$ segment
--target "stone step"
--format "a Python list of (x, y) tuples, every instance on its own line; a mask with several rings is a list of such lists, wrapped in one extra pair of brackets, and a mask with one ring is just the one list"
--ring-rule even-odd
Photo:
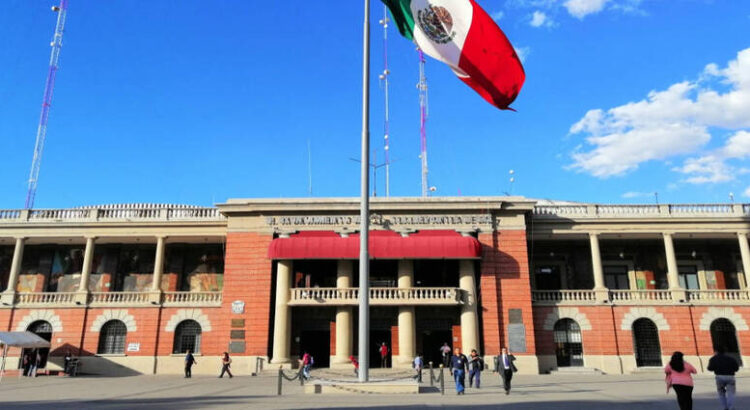
[(555, 370), (550, 371), (550, 375), (569, 375), (573, 374), (578, 375), (600, 375), (604, 373), (598, 369), (587, 367), (560, 367)]
[(647, 367), (639, 367), (635, 369), (630, 372), (632, 374), (663, 374), (664, 372), (664, 368), (660, 366), (649, 366)]

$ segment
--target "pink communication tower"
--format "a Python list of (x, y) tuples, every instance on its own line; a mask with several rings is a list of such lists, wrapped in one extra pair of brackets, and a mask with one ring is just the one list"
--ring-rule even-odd
[(51, 10), (58, 13), (55, 31), (51, 45), (51, 54), (47, 79), (44, 93), (41, 113), (39, 122), (30, 174), (28, 184), (28, 190), (25, 203), (25, 209), (33, 208), (42, 156), (46, 135), (47, 126), (57, 71), (60, 52), (62, 45), (63, 34), (68, 4), (68, 0), (61, 0), (59, 6), (53, 6)]

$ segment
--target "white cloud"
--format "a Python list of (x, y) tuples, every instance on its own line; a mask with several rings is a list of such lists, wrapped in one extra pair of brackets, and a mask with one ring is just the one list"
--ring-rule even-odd
[(581, 19), (587, 15), (597, 13), (603, 10), (608, 0), (568, 0), (564, 3), (564, 7), (567, 9), (568, 13), (577, 18)]
[(750, 186), (748, 186), (748, 188), (744, 191), (743, 195), (750, 198)]
[(514, 45), (514, 49), (519, 58), (522, 63), (525, 63), (528, 57), (531, 53), (531, 48), (527, 46), (521, 47), (515, 47)]
[(543, 12), (538, 10), (533, 12), (531, 19), (529, 24), (533, 27), (540, 27), (545, 26), (550, 27), (555, 23)]
[(504, 12), (500, 10), (501, 11), (496, 11), (492, 13), (490, 15), (492, 19), (496, 21), (501, 20), (504, 16)]
[[(736, 160), (750, 158), (750, 134), (744, 130), (750, 127), (750, 48), (739, 52), (736, 59), (729, 62), (726, 68), (721, 69), (715, 64), (708, 64), (698, 80), (677, 83), (661, 91), (652, 91), (641, 101), (628, 103), (608, 110), (592, 109), (570, 128), (570, 134), (583, 134), (588, 144), (573, 151), (571, 168), (602, 178), (623, 174), (637, 169), (640, 164), (654, 160), (666, 160), (683, 155), (694, 155), (674, 170), (688, 176), (687, 183), (728, 182), (740, 169), (726, 161), (732, 159)], [(721, 149), (705, 153), (699, 151), (712, 139), (708, 129), (722, 129), (736, 132)]]
[(645, 192), (629, 191), (622, 194), (621, 197), (627, 199), (639, 198), (644, 197), (651, 197), (655, 194), (652, 192)]

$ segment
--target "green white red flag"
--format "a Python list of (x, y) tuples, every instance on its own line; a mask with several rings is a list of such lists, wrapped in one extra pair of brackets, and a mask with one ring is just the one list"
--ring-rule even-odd
[(473, 0), (382, 0), (388, 7), (395, 23), (403, 36), (414, 41), (421, 50), (428, 55), (449, 65), (457, 76), (489, 102), (500, 109), (508, 109), (519, 93), (525, 80), (525, 74), (520, 61), (513, 47), (502, 31), (488, 14)]

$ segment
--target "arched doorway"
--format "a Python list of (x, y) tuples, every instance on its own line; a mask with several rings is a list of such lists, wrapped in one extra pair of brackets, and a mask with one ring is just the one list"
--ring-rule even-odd
[(740, 365), (742, 362), (736, 335), (736, 329), (732, 323), (732, 322), (724, 318), (718, 318), (711, 323), (710, 328), (712, 343), (714, 351), (717, 351), (720, 346), (724, 348), (725, 352), (735, 358)]
[(632, 326), (634, 350), (637, 367), (662, 366), (662, 361), (658, 330), (653, 321), (645, 318), (642, 318), (635, 321)]
[[(49, 322), (42, 320), (32, 322), (26, 330), (35, 334), (48, 342), (52, 340), (52, 335), (53, 331), (52, 326)], [(19, 367), (23, 367), (23, 359), (28, 353), (30, 360), (35, 360), (37, 355), (37, 350), (38, 350), (39, 361), (38, 366), (39, 369), (47, 367), (46, 366), (50, 348), (42, 348), (42, 349), (23, 349), (21, 358), (23, 358), (19, 363)]]
[(556, 346), (557, 367), (578, 367), (583, 366), (583, 355), (581, 329), (577, 322), (571, 319), (565, 319), (557, 320), (554, 326), (554, 342)]

